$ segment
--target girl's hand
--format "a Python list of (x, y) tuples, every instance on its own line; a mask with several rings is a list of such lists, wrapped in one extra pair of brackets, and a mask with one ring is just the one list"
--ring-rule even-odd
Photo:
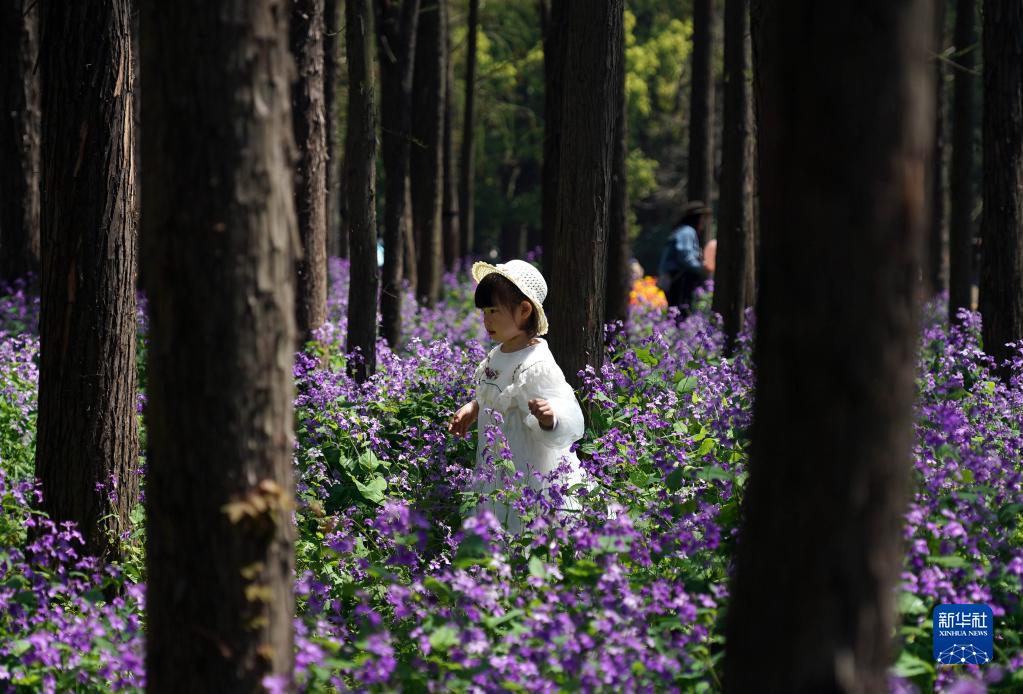
[(461, 407), (453, 416), (448, 425), (448, 431), (456, 436), (463, 437), (468, 434), (469, 429), (476, 420), (478, 416), (479, 406), (476, 400), (472, 400), (471, 402)]
[(530, 411), (537, 419), (542, 429), (549, 430), (553, 429), (555, 422), (555, 415), (551, 406), (547, 400), (536, 398), (528, 401), (528, 406)]

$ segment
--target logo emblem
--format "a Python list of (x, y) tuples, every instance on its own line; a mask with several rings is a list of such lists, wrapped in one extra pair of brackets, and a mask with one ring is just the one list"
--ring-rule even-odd
[(958, 605), (944, 604), (935, 608), (933, 612), (933, 655), (936, 662), (949, 665), (971, 664), (980, 665), (990, 662), (993, 652), (993, 615), (989, 606), (981, 604), (962, 604)]

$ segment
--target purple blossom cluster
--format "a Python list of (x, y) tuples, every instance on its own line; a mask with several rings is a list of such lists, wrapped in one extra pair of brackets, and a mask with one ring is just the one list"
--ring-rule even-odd
[[(297, 597), (295, 683), (267, 678), (268, 691), (514, 690), (675, 691), (719, 688), (727, 586), (746, 474), (753, 396), (752, 313), (733, 356), (723, 357), (720, 324), (709, 310), (709, 293), (700, 293), (689, 317), (639, 304), (627, 323), (607, 326), (605, 364), (582, 373), (581, 397), (590, 424), (576, 451), (588, 476), (586, 483), (567, 488), (555, 471), (539, 490), (515, 481), (499, 429), (486, 432), (485, 469), (475, 470), (475, 441), (449, 436), (444, 423), (471, 394), (471, 374), (486, 352), (468, 280), (446, 276), (443, 300), (432, 309), (419, 308), (406, 290), (403, 341), (397, 351), (378, 341), (376, 375), (361, 385), (346, 376), (347, 263), (332, 259), (328, 324), (296, 359)], [(979, 316), (966, 313), (957, 327), (941, 323), (942, 307), (931, 305), (922, 335), (919, 362), (913, 497), (905, 515), (906, 560), (899, 592), (899, 656), (890, 676), (892, 691), (1008, 691), (1023, 684), (1023, 612), (1019, 599), (1023, 574), (1023, 344), (1016, 350), (1010, 383), (1000, 381), (980, 346)], [(104, 566), (80, 555), (81, 539), (74, 527), (54, 525), (30, 509), (37, 490), (30, 480), (35, 410), (38, 303), (21, 287), (0, 298), (0, 503), (0, 690), (133, 689), (143, 687), (143, 585), (130, 564)], [(943, 602), (984, 602), (996, 615), (994, 665), (936, 669), (930, 654), (930, 611)], [(490, 510), (509, 507), (521, 519), (522, 531), (511, 534)]]

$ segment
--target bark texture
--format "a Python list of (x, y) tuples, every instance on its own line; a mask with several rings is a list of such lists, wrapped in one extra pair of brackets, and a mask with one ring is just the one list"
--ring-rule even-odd
[(551, 327), (550, 346), (570, 383), (580, 385), (578, 374), (588, 364), (599, 371), (602, 361), (606, 264), (615, 117), (617, 113), (617, 63), (623, 59), (621, 43), (623, 0), (614, 0), (596, 5), (581, 0), (570, 0), (566, 5), (560, 103), (561, 122), (557, 204), (553, 243), (545, 273), (549, 289), (547, 301)]
[(289, 52), (288, 5), (280, 0), (251, 0), (230, 6), (197, 0), (143, 4), (142, 19), (145, 127), (142, 140), (143, 194), (143, 257), (150, 314), (147, 488), (147, 689), (152, 692), (259, 691), (266, 675), (291, 680), (293, 665), (293, 592), (292, 369), (295, 339), (295, 252), (299, 246), (294, 197), (294, 146), (289, 92), (293, 74)]
[(895, 614), (895, 586), (903, 560), (902, 531), (910, 469), (918, 315), (916, 292), (926, 215), (925, 173), (933, 126), (931, 0), (872, 0), (867, 3), (822, 5), (815, 0), (778, 2), (762, 18), (762, 249), (764, 255), (757, 307), (756, 384), (751, 460), (727, 624), (724, 685), (729, 691), (823, 692), (874, 692), (887, 690)]
[(0, 280), (9, 282), (31, 273), (38, 273), (40, 268), (40, 126), (40, 87), (37, 66), (39, 47), (37, 3), (32, 0), (4, 0), (0, 5), (0, 163), (0, 248)]
[[(935, 76), (935, 125), (933, 145), (928, 172), (928, 186), (930, 217), (929, 230), (927, 235), (923, 278), (925, 290), (929, 296), (934, 296), (945, 290), (947, 273), (946, 252), (949, 225), (947, 168), (946, 164), (948, 111), (946, 86), (948, 71), (946, 60), (936, 58), (934, 62)], [(935, 0), (934, 33), (935, 53), (943, 58), (946, 54), (947, 41), (945, 28), (947, 0)]]
[(411, 130), (411, 101), (416, 33), (420, 0), (377, 0), (375, 6), (382, 99), (387, 108), (381, 109), (381, 143), (385, 185), (383, 238), (384, 252), (380, 297), (381, 333), (392, 349), (397, 349), (402, 333), (402, 283), (406, 268), (414, 270), (415, 262), (405, 264), (406, 208)]
[[(372, 51), (373, 33), (371, 0), (346, 0), (346, 43), (350, 91), (348, 101), (346, 160), (346, 185), (350, 218), (350, 283), (348, 307), (348, 328), (346, 351), (349, 355), (348, 373), (358, 381), (363, 382), (376, 371), (377, 308), (380, 278), (377, 260), (375, 195), (376, 191), (376, 130), (375, 89)], [(353, 358), (352, 353), (357, 350), (360, 354)]]
[(468, 258), (477, 251), (474, 228), (475, 180), (475, 112), (477, 49), (477, 38), (479, 22), (479, 0), (469, 0), (468, 11), (464, 110), (459, 172), (459, 223), (461, 234), (461, 245), (460, 254), (462, 258)]
[(341, 221), (340, 204), (341, 155), (343, 148), (338, 148), (340, 131), (339, 94), (340, 53), (341, 13), (341, 0), (324, 0), (324, 96), (326, 120), (327, 170), (326, 178), (327, 200), (326, 245), (328, 258), (338, 256), (340, 249)]
[(722, 316), (727, 352), (731, 352), (738, 334), (743, 328), (747, 294), (754, 284), (752, 87), (747, 76), (751, 68), (751, 50), (749, 38), (749, 0), (726, 0), (724, 45), (725, 63), (723, 124), (722, 133), (722, 172), (716, 268), (714, 282), (713, 310)]
[(77, 521), (89, 553), (106, 554), (116, 550), (107, 535), (128, 529), (128, 514), (138, 499), (139, 479), (138, 437), (136, 417), (136, 239), (138, 218), (135, 162), (133, 24), (129, 0), (113, 0), (93, 4), (49, 3), (41, 5), (42, 140), (40, 369), (37, 430), (36, 471), (44, 492), (43, 507), (55, 521)]
[[(983, 342), (985, 351), (1001, 364), (1020, 352), (1006, 347), (1007, 343), (1023, 341), (1023, 0), (987, 1), (984, 6), (983, 31), (984, 55), (984, 89), (983, 152), (984, 164), (982, 236), (983, 250), (980, 278), (980, 308), (983, 320)], [(1007, 382), (1010, 374), (1009, 364), (1002, 364), (1001, 374)]]
[[(626, 174), (627, 118), (625, 87), (625, 60), (617, 61), (614, 78), (616, 85), (616, 108), (613, 141), (611, 193), (609, 212), (605, 312), (605, 322), (619, 321), (627, 323), (629, 315), (629, 300), (631, 285), (631, 246), (628, 227), (629, 209)], [(624, 17), (620, 24), (622, 31), (619, 37), (622, 43), (621, 51), (624, 57)]]
[(418, 23), (412, 96), (414, 119), (412, 125), (413, 143), (410, 160), (410, 176), (413, 222), (418, 266), (416, 292), (419, 301), (426, 306), (433, 306), (439, 297), (443, 258), (441, 217), (443, 205), (442, 138), (444, 121), (445, 67), (445, 30), (443, 5), (448, 0), (422, 0)]
[(958, 66), (954, 71), (952, 130), (952, 151), (950, 169), (949, 292), (949, 320), (955, 320), (959, 308), (972, 308), (973, 260), (974, 227), (973, 214), (975, 199), (973, 178), (974, 160), (974, 140), (976, 100), (974, 83), (978, 49), (975, 0), (957, 0), (953, 59)]
[[(455, 272), (459, 263), (462, 243), (459, 225), (459, 215), (458, 182), (455, 163), (455, 153), (453, 137), (456, 124), (452, 90), (454, 81), (453, 65), (451, 59), (450, 33), (445, 31), (446, 43), (445, 56), (444, 122), (442, 142), (443, 206), (442, 214), (443, 268), (446, 272)], [(444, 4), (443, 23), (448, 26), (447, 4)]]
[(713, 67), (714, 43), (714, 0), (693, 0), (693, 32), (689, 155), (687, 192), (689, 200), (700, 200), (710, 205), (713, 183), (714, 157), (714, 90)]
[(564, 54), (569, 0), (541, 0), (541, 15), (543, 27), (544, 69), (545, 82), (544, 105), (544, 133), (543, 160), (541, 176), (542, 194), (542, 265), (546, 273), (552, 270), (550, 257), (556, 242), (561, 139), (562, 133), (562, 90)]
[(296, 78), (292, 85), (292, 108), (294, 133), (298, 156), (295, 184), (295, 205), (302, 251), (296, 260), (296, 323), (300, 345), (311, 339), (313, 331), (321, 326), (326, 318), (327, 275), (326, 258), (326, 184), (327, 162), (326, 117), (324, 91), (324, 51), (323, 46), (324, 0), (291, 0), (290, 47), (296, 66)]

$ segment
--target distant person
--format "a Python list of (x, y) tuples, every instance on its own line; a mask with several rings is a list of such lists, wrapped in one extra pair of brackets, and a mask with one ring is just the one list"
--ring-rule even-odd
[(687, 315), (690, 311), (695, 290), (713, 273), (715, 265), (716, 243), (704, 251), (704, 235), (709, 224), (711, 209), (701, 201), (691, 201), (684, 206), (680, 217), (663, 250), (658, 269), (658, 284), (666, 294), (668, 305), (677, 307), (682, 315)]

